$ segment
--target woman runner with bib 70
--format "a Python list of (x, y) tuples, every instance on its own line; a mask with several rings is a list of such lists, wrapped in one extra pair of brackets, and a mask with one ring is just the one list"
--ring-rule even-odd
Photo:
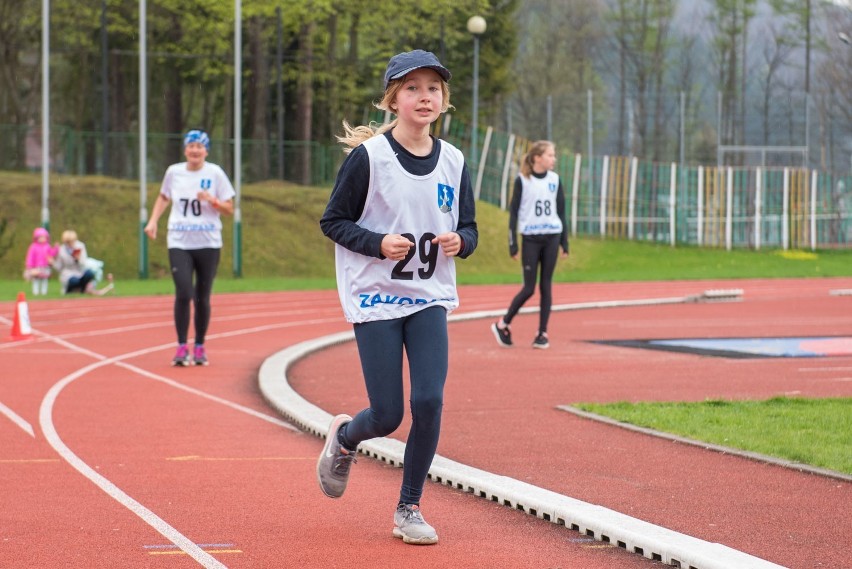
[[(167, 244), (172, 277), (175, 285), (174, 320), (178, 343), (172, 366), (207, 365), (208, 359), (204, 343), (211, 315), (210, 298), (223, 244), (221, 214), (233, 215), (235, 190), (221, 166), (206, 161), (210, 146), (210, 139), (205, 131), (194, 129), (185, 134), (183, 144), (186, 161), (172, 165), (166, 170), (159, 193), (144, 231), (152, 240), (156, 239), (158, 220), (171, 202), (172, 204), (168, 220)], [(194, 348), (191, 355), (187, 343), (191, 303), (194, 304)]]

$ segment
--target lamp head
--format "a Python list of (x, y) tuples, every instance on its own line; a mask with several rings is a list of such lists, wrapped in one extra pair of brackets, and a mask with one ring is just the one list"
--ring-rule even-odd
[(470, 33), (477, 36), (482, 34), (486, 31), (487, 25), (486, 20), (480, 16), (476, 15), (469, 18), (467, 22), (467, 28)]

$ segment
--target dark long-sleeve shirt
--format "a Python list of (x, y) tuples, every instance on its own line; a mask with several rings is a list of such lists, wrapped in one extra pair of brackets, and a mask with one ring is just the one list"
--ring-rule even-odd
[[(363, 146), (357, 146), (348, 154), (339, 171), (330, 198), (320, 222), (323, 233), (336, 243), (354, 252), (378, 258), (384, 258), (381, 252), (381, 242), (385, 235), (362, 228), (356, 222), (361, 216), (366, 201), (369, 184), (369, 156)], [(464, 242), (458, 257), (465, 258), (472, 254), (478, 244), (478, 231), (475, 219), (475, 202), (468, 169), (465, 164), (462, 174), (458, 196), (459, 218), (456, 231)], [(432, 152), (427, 156), (421, 157), (411, 154), (392, 137), (389, 131), (383, 134), (388, 139), (402, 167), (411, 174), (421, 176), (428, 174), (434, 170), (438, 163), (440, 143), (435, 139)]]

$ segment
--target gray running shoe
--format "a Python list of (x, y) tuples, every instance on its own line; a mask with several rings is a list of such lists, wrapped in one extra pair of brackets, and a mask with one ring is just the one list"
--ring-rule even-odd
[(343, 495), (347, 485), (350, 470), (352, 463), (356, 462), (356, 451), (349, 451), (338, 442), (338, 433), (341, 427), (353, 419), (348, 415), (342, 414), (333, 418), (330, 425), (323, 450), (319, 457), (317, 465), (317, 476), (320, 487), (325, 495), (332, 498), (338, 498)]
[(491, 326), (491, 329), (499, 345), (503, 347), (509, 347), (513, 345), (511, 337), (511, 333), (509, 328), (507, 325), (504, 329), (499, 328), (497, 323), (493, 323)]
[(418, 505), (409, 505), (405, 504), (397, 507), (394, 516), (394, 524), (393, 535), (402, 539), (406, 544), (426, 545), (438, 543), (438, 537), (434, 528), (425, 521)]
[(543, 349), (547, 349), (549, 346), (549, 342), (546, 334), (542, 333), (539, 333), (534, 340), (532, 344), (532, 348)]

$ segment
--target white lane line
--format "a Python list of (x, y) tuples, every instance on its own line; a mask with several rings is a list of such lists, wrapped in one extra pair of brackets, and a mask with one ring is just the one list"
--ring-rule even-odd
[[(220, 323), (222, 322), (254, 319), (260, 316), (271, 318), (278, 317), (292, 319), (306, 314), (316, 316), (318, 309), (291, 309), (272, 311), (267, 307), (266, 311), (250, 312), (241, 310), (239, 314), (223, 315), (218, 315), (215, 320)], [(164, 318), (163, 320), (111, 328), (98, 329), (95, 333), (101, 334), (109, 330), (127, 331), (167, 327), (174, 327), (174, 321)], [(65, 319), (61, 321), (63, 325), (93, 322), (104, 322), (106, 319), (95, 316), (70, 319)], [(133, 316), (121, 314), (112, 318), (113, 321), (125, 321), (130, 318), (145, 318), (145, 315)], [(324, 309), (330, 315), (339, 313), (339, 306), (336, 310)], [(73, 337), (70, 333), (62, 337)]]
[[(333, 323), (341, 323), (340, 317), (336, 315), (334, 317), (318, 318), (293, 322), (279, 323), (249, 328), (243, 328), (233, 331), (206, 335), (209, 339), (235, 336), (278, 329), (310, 325)], [(154, 324), (143, 324), (101, 329), (83, 332), (78, 332), (51, 336), (43, 335), (50, 339), (60, 338), (64, 339), (87, 338), (111, 335), (161, 327), (166, 323), (156, 323)], [(267, 317), (276, 315), (271, 313), (250, 315), (250, 319), (259, 316)], [(217, 322), (238, 319), (223, 317), (217, 318)], [(157, 349), (164, 349), (168, 347), (174, 347), (174, 343), (153, 348)], [(13, 346), (10, 344), (0, 345), (0, 349), (7, 346)], [(167, 326), (174, 326), (173, 322), (169, 322)], [(247, 317), (242, 315), (239, 319), (244, 319)]]
[(32, 437), (35, 438), (34, 431), (32, 425), (12, 410), (12, 409), (0, 402), (0, 412), (8, 418)]
[(203, 392), (170, 379), (153, 373), (124, 362), (115, 362), (118, 367), (122, 367), (140, 375), (166, 384), (176, 388), (198, 396), (221, 404), (254, 417), (293, 431), (301, 434), (301, 430), (291, 424), (276, 417), (265, 414), (244, 406), (208, 393)]
[[(172, 347), (171, 343), (142, 349), (112, 357), (107, 357), (69, 342), (59, 337), (42, 334), (43, 339), (52, 341), (78, 353), (86, 355), (98, 361), (82, 368), (60, 380), (50, 389), (42, 401), (39, 413), (40, 427), (47, 441), (64, 460), (111, 497), (123, 505), (187, 554), (208, 569), (217, 569), (226, 567), (153, 512), (134, 499), (92, 468), (81, 459), (62, 441), (53, 422), (53, 410), (56, 400), (63, 389), (77, 379), (99, 368), (114, 364), (143, 376), (224, 405), (252, 416), (300, 433), (299, 429), (277, 417), (266, 415), (249, 408), (179, 383), (122, 361)], [(326, 323), (333, 319), (316, 319), (299, 322), (292, 322), (262, 326), (212, 335), (207, 338), (235, 336), (309, 324)], [(339, 321), (339, 317), (332, 320)]]
[(106, 478), (93, 469), (75, 454), (60, 438), (53, 423), (53, 409), (57, 398), (63, 389), (78, 378), (98, 368), (115, 362), (118, 358), (108, 358), (86, 366), (67, 376), (52, 386), (42, 401), (39, 414), (40, 425), (48, 442), (64, 460), (111, 497), (130, 510), (162, 535), (203, 566), (209, 569), (218, 569), (226, 567), (157, 515), (127, 494)]

